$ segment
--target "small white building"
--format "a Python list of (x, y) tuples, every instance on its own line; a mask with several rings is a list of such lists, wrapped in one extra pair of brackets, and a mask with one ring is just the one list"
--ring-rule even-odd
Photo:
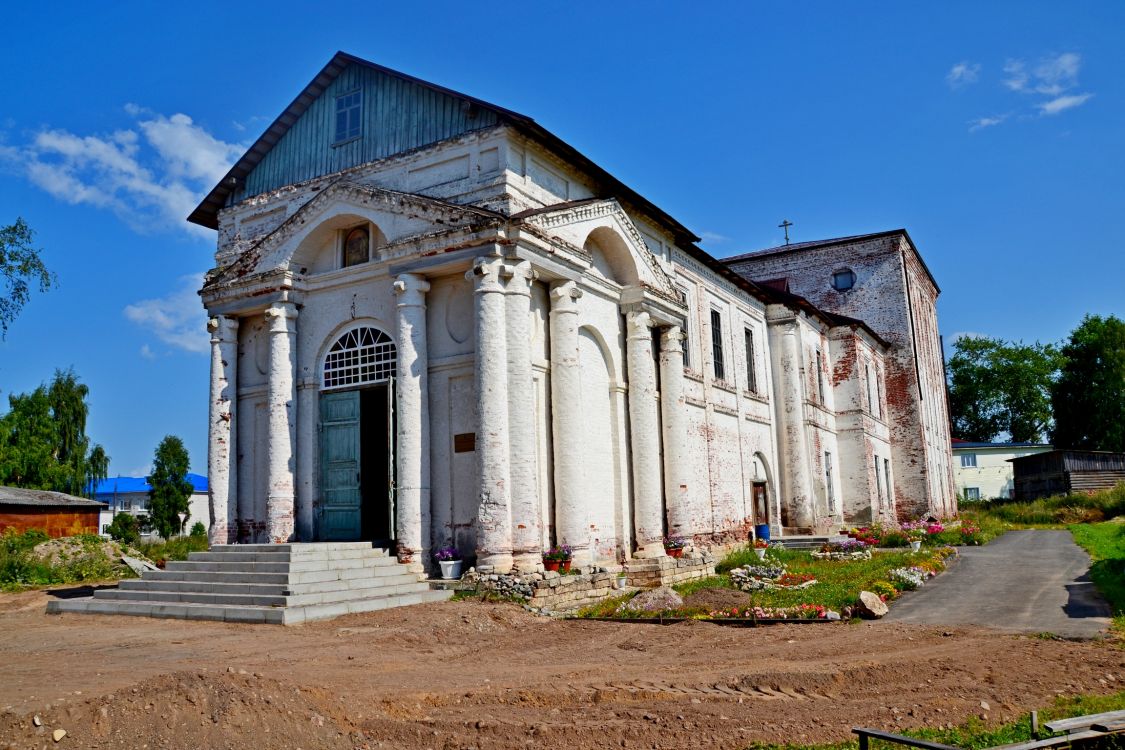
[[(107, 505), (100, 513), (99, 530), (103, 534), (118, 512), (125, 512), (137, 517), (148, 516), (151, 486), (145, 477), (123, 477), (119, 476), (102, 480), (97, 484), (94, 495), (96, 500)], [(189, 500), (189, 516), (185, 533), (198, 521), (209, 527), (209, 491), (207, 477), (189, 472), (185, 477), (193, 485), (193, 492)]]
[[(339, 52), (191, 214), (190, 221), (218, 230), (216, 264), (202, 288), (212, 342), (209, 451), (212, 542), (368, 540), (393, 547), (401, 560), (430, 565), (432, 549), (452, 543), (482, 570), (536, 570), (547, 547), (568, 543), (578, 564), (664, 556), (663, 536), (685, 536), (702, 545), (746, 541), (755, 525), (768, 525), (775, 535), (834, 531), (839, 525), (956, 512), (950, 480), (921, 489), (926, 472), (944, 476), (949, 466), (948, 433), (931, 443), (922, 431), (893, 431), (902, 410), (927, 409), (945, 425), (944, 393), (927, 393), (927, 401), (901, 395), (926, 384), (897, 374), (936, 371), (941, 363), (891, 367), (924, 354), (859, 319), (732, 268), (703, 251), (683, 225), (530, 118)], [(912, 306), (898, 304), (936, 336), (935, 284)], [(915, 266), (921, 259), (903, 230), (879, 234)], [(880, 285), (853, 276), (858, 300), (879, 310)]]
[(1014, 470), (1011, 459), (1033, 454), (1052, 451), (1053, 447), (1047, 444), (972, 442), (953, 439), (954, 476), (958, 497), (963, 500), (1010, 499), (1014, 494)]

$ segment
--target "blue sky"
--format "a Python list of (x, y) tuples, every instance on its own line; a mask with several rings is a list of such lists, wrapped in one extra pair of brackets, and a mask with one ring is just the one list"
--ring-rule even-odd
[(938, 317), (945, 337), (970, 332), (1023, 340), (1062, 339), (1086, 313), (1125, 315), (1125, 89), (1125, 4), (1119, 2), (809, 3), (431, 3), (416, 12), (403, 3), (253, 4), (22, 3), (5, 10), (6, 37), (0, 58), (0, 225), (22, 216), (35, 228), (47, 263), (59, 276), (58, 288), (34, 299), (0, 345), (0, 393), (26, 391), (71, 365), (91, 388), (89, 434), (107, 447), (113, 474), (143, 473), (164, 434), (184, 437), (196, 471), (205, 472), (208, 345), (195, 288), (212, 259), (214, 235), (182, 221), (197, 199), (339, 49), (531, 115), (705, 238), (704, 248), (721, 257), (780, 243), (779, 221), (790, 218), (795, 241), (907, 227), (942, 287)]

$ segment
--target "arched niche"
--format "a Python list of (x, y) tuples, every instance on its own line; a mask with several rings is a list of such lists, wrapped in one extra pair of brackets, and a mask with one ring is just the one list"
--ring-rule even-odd
[(599, 227), (589, 234), (584, 244), (584, 249), (592, 256), (594, 272), (623, 286), (633, 286), (639, 284), (639, 273), (634, 259), (624, 239), (615, 231), (607, 227)]
[(304, 236), (293, 255), (288, 267), (294, 272), (302, 274), (315, 274), (322, 273), (343, 267), (343, 248), (345, 239), (350, 232), (358, 228), (365, 229), (369, 239), (369, 260), (374, 260), (379, 248), (387, 243), (386, 237), (377, 225), (371, 222), (366, 218), (352, 213), (341, 213), (326, 219)]

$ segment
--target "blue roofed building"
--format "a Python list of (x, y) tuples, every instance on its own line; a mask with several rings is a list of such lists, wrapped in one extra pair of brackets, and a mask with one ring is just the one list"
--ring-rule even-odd
[[(106, 478), (97, 484), (94, 495), (94, 499), (107, 505), (101, 512), (99, 530), (104, 533), (117, 512), (126, 512), (138, 517), (149, 515), (149, 493), (152, 488), (146, 477), (119, 477)], [(188, 473), (186, 477), (193, 487), (193, 493), (190, 499), (190, 514), (187, 524), (187, 529), (197, 521), (201, 521), (205, 526), (209, 526), (208, 480), (206, 476), (192, 473)]]

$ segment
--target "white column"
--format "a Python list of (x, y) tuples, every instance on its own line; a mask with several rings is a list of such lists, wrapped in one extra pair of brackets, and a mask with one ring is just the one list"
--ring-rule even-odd
[(578, 349), (578, 313), (577, 300), (583, 294), (572, 280), (552, 287), (550, 293), (551, 310), (549, 314), (550, 332), (551, 390), (556, 541), (571, 546), (575, 565), (588, 564), (592, 558), (586, 509), (587, 498), (582, 496), (583, 446), (582, 398)]
[(520, 572), (542, 571), (541, 512), (539, 495), (535, 417), (535, 399), (530, 347), (531, 285), (537, 275), (527, 261), (509, 267), (506, 302), (509, 449), (513, 563)]
[(431, 284), (417, 274), (401, 274), (393, 284), (397, 299), (397, 400), (396, 404), (397, 468), (395, 503), (397, 552), (400, 562), (413, 563), (417, 566), (424, 564), (429, 546), (428, 536), (430, 507), (428, 362), (425, 296)]
[(293, 540), (295, 517), (295, 432), (296, 412), (295, 363), (296, 306), (288, 301), (271, 304), (265, 314), (270, 332), (269, 373), (267, 401), (269, 431), (267, 453), (268, 458), (267, 533), (271, 543), (284, 543)]
[(512, 549), (508, 415), (506, 309), (504, 289), (500, 276), (503, 269), (503, 260), (491, 258), (477, 260), (467, 277), (474, 282), (475, 326), (477, 346), (475, 362), (475, 388), (478, 400), (476, 452), (479, 483), (477, 545), (477, 570), (508, 573), (513, 566)]
[(671, 326), (662, 330), (660, 340), (660, 393), (664, 456), (664, 480), (669, 536), (691, 536), (694, 531), (688, 501), (688, 488), (690, 473), (687, 439), (686, 403), (684, 399), (683, 376), (684, 363), (683, 354), (683, 335), (679, 326)]
[(208, 451), (208, 477), (210, 516), (209, 538), (210, 544), (229, 544), (237, 540), (237, 461), (236, 434), (234, 420), (237, 409), (237, 345), (238, 319), (233, 317), (215, 316), (208, 321), (211, 345)]
[(811, 527), (814, 523), (813, 501), (810, 472), (811, 463), (808, 454), (804, 413), (803, 383), (800, 352), (801, 348), (799, 324), (795, 319), (785, 323), (781, 338), (780, 369), (778, 380), (780, 387), (779, 399), (781, 403), (782, 440), (780, 448), (783, 471), (788, 480), (785, 501), (789, 511), (789, 524), (799, 527)]
[(626, 314), (627, 337), (626, 342), (629, 385), (629, 408), (634, 508), (634, 525), (638, 557), (659, 557), (665, 554), (663, 544), (662, 479), (660, 456), (660, 432), (654, 355), (652, 350), (651, 317), (646, 311), (631, 311)]

